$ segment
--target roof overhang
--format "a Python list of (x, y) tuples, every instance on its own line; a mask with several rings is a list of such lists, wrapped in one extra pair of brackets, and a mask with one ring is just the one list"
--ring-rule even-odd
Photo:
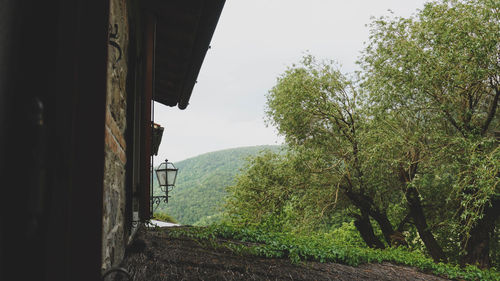
[(181, 109), (185, 109), (188, 104), (201, 67), (224, 5), (225, 0), (147, 0), (147, 10), (156, 16), (155, 58), (154, 69), (154, 87), (153, 100), (169, 106), (177, 106)]

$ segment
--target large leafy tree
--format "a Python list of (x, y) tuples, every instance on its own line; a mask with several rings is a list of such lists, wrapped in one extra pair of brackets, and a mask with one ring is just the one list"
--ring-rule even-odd
[(311, 56), (306, 56), (301, 65), (290, 68), (279, 80), (268, 96), (268, 112), (269, 120), (285, 138), (290, 147), (296, 151), (304, 150), (317, 152), (318, 156), (312, 166), (314, 171), (329, 181), (330, 190), (339, 190), (357, 210), (352, 214), (356, 219), (356, 226), (363, 238), (369, 246), (383, 248), (384, 244), (375, 235), (370, 219), (376, 221), (387, 243), (392, 245), (394, 237), (399, 236), (388, 217), (385, 206), (388, 200), (378, 200), (383, 192), (388, 194), (386, 187), (377, 186), (372, 178), (377, 175), (372, 172), (378, 164), (366, 154), (369, 138), (366, 138), (366, 126), (369, 120), (360, 107), (356, 85), (344, 75), (330, 62), (319, 62)]
[(498, 107), (500, 92), (500, 2), (487, 0), (466, 1), (446, 1), (429, 3), (413, 18), (381, 18), (373, 22), (369, 44), (362, 59), (364, 85), (369, 93), (370, 104), (379, 110), (378, 114), (392, 114), (396, 112), (415, 123), (422, 133), (419, 138), (434, 146), (432, 163), (436, 172), (444, 169), (455, 173), (454, 190), (449, 199), (459, 203), (458, 215), (462, 234), (463, 262), (489, 266), (489, 245), (500, 214), (498, 144), (494, 134), (498, 132), (499, 118)]
[[(278, 78), (277, 84), (268, 94), (267, 113), (269, 120), (285, 138), (291, 152), (288, 156), (257, 158), (232, 189), (232, 205), (240, 209), (240, 219), (251, 220), (262, 214), (270, 218), (324, 217), (341, 210), (353, 218), (357, 229), (368, 246), (382, 249), (386, 245), (414, 243), (410, 233), (416, 233), (428, 253), (437, 261), (460, 257), (462, 262), (486, 267), (490, 265), (490, 245), (499, 241), (492, 241), (500, 214), (500, 151), (498, 147), (500, 80), (500, 2), (487, 0), (430, 2), (412, 18), (384, 17), (373, 21), (369, 43), (360, 60), (361, 70), (358, 81), (344, 75), (330, 62), (320, 62), (307, 55), (300, 65), (294, 65)], [(311, 216), (314, 211), (323, 215)], [(379, 230), (383, 239), (376, 235)]]

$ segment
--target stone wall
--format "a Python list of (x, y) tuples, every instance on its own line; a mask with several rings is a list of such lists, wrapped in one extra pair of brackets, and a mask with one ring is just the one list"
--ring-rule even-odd
[(125, 140), (127, 101), (126, 85), (127, 71), (127, 51), (129, 30), (126, 0), (110, 0), (110, 7), (108, 57), (107, 82), (106, 122), (105, 135), (105, 160), (103, 201), (103, 223), (102, 268), (106, 269), (119, 263), (123, 259), (125, 248), (125, 227), (126, 179), (125, 170), (126, 160), (126, 144)]

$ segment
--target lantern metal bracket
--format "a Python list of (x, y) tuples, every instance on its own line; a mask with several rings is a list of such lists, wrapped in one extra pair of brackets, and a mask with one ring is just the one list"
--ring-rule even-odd
[(166, 203), (168, 203), (168, 198), (171, 196), (152, 196), (151, 201), (152, 199), (152, 203), (158, 205), (163, 202)]

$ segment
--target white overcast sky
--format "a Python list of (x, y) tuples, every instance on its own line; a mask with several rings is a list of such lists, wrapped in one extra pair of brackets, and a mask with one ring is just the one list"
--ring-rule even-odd
[(190, 100), (189, 106), (184, 110), (155, 103), (155, 122), (165, 127), (163, 137), (158, 156), (155, 160), (155, 165), (167, 158), (174, 162), (182, 160), (204, 153), (234, 147), (270, 144), (280, 144), (282, 139), (278, 137), (273, 128), (266, 128), (264, 121), (265, 95), (275, 85), (277, 77), (290, 65), (298, 62), (306, 51), (321, 59), (333, 59), (341, 64), (343, 72), (353, 72), (356, 68), (355, 62), (368, 38), (368, 25), (371, 16), (377, 17), (389, 14), (388, 9), (392, 10), (395, 15), (407, 17), (423, 7), (424, 0), (227, 0), (211, 42), (212, 48), (208, 51)]

